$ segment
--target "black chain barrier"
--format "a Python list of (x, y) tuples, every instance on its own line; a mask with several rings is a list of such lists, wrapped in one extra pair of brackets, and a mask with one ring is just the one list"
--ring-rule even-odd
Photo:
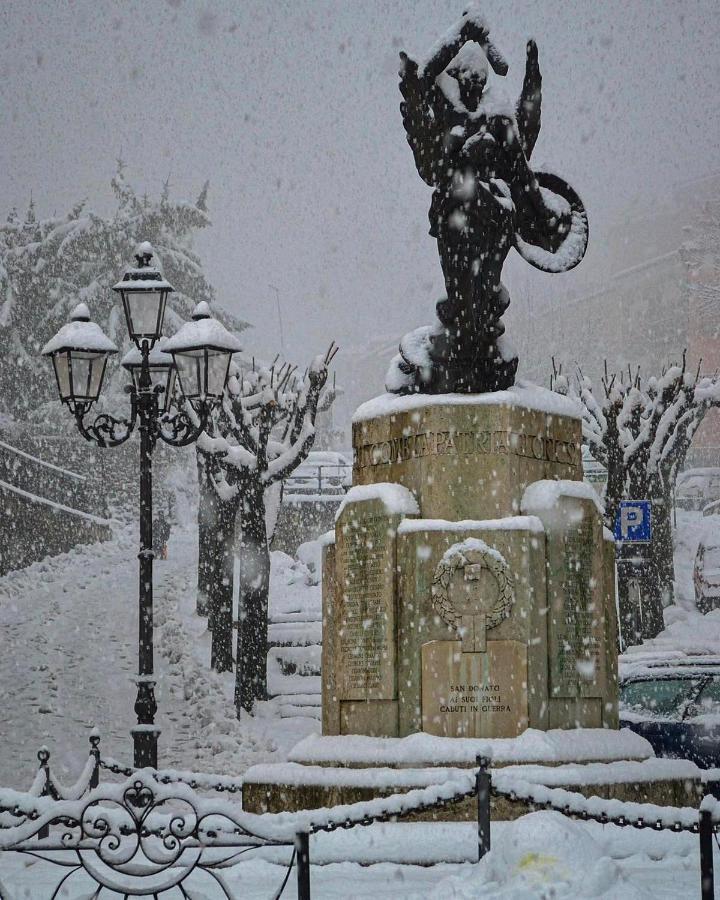
[[(222, 871), (240, 861), (246, 853), (265, 847), (284, 847), (292, 851), (282, 882), (272, 896), (278, 900), (287, 886), (292, 869), (296, 867), (298, 900), (310, 900), (310, 835), (397, 820), (477, 798), (478, 860), (483, 858), (491, 848), (491, 799), (501, 798), (533, 810), (551, 809), (573, 818), (626, 827), (696, 833), (700, 840), (701, 899), (714, 898), (713, 842), (720, 827), (720, 804), (710, 795), (719, 793), (714, 781), (699, 810), (584, 797), (580, 793), (529, 782), (501, 770), (491, 771), (491, 757), (477, 756), (477, 769), (446, 783), (325, 810), (257, 815), (245, 813), (228, 801), (201, 799), (195, 791), (242, 792), (242, 779), (170, 770), (136, 769), (100, 756), (98, 733), (92, 733), (89, 760), (76, 784), (68, 789), (59, 783), (50, 769), (50, 753), (45, 747), (38, 753), (39, 771), (29, 792), (0, 791), (0, 850), (29, 854), (68, 868), (51, 898), (56, 899), (75, 873), (89, 876), (98, 886), (129, 895), (159, 898), (175, 890), (189, 898), (185, 885), (197, 874), (213, 881), (228, 900), (234, 900)], [(127, 779), (124, 783), (99, 784), (100, 768)], [(74, 863), (60, 862), (57, 855), (60, 849), (74, 855)]]

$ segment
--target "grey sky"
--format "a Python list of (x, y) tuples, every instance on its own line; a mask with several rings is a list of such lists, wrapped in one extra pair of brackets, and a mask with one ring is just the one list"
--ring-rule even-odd
[[(346, 350), (380, 334), (399, 339), (403, 332), (429, 321), (442, 283), (435, 244), (427, 234), (428, 189), (416, 174), (398, 111), (397, 55), (400, 48), (421, 53), (461, 14), (461, 1), (345, 0), (270, 2), (150, 0), (143, 2), (6, 0), (0, 11), (2, 140), (0, 144), (0, 176), (4, 206), (25, 209), (32, 188), (39, 216), (62, 211), (84, 194), (95, 209), (110, 209), (110, 179), (120, 150), (128, 165), (127, 176), (138, 187), (156, 193), (169, 174), (174, 195), (194, 198), (206, 177), (211, 178), (210, 211), (215, 226), (197, 244), (222, 303), (257, 326), (248, 339), (261, 354), (277, 349), (275, 296), (269, 284), (279, 287), (287, 353), (302, 363), (334, 337)], [(651, 200), (689, 177), (720, 171), (720, 6), (715, 2), (547, 2), (492, 1), (484, 4), (496, 42), (510, 61), (507, 91), (516, 96), (523, 76), (525, 38), (537, 38), (543, 75), (543, 127), (533, 161), (546, 160), (572, 183), (585, 200), (592, 220), (588, 265), (629, 203)], [(528, 290), (547, 291), (548, 278), (523, 269)]]

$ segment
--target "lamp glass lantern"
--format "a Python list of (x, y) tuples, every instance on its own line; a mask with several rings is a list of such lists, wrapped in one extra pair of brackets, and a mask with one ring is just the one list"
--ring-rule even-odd
[(98, 399), (103, 382), (108, 356), (118, 350), (95, 322), (91, 322), (86, 304), (80, 303), (73, 312), (71, 318), (45, 346), (42, 353), (52, 358), (60, 399), (74, 411), (77, 405), (88, 407)]
[(212, 402), (219, 401), (226, 386), (232, 354), (241, 350), (240, 342), (216, 319), (212, 317), (207, 303), (203, 301), (195, 308), (191, 322), (185, 324), (165, 345), (165, 352), (173, 353), (181, 391), (185, 398), (195, 405), (208, 400)]
[[(166, 411), (169, 407), (175, 391), (177, 373), (172, 355), (163, 351), (167, 341), (167, 337), (161, 336), (155, 346), (148, 353), (148, 365), (151, 384), (151, 390), (162, 387), (163, 398), (160, 404), (161, 408)], [(141, 391), (142, 354), (136, 347), (132, 347), (124, 356), (121, 364), (131, 375), (136, 391)]]
[(144, 341), (148, 341), (151, 348), (161, 335), (164, 319), (167, 296), (175, 290), (164, 278), (160, 270), (150, 262), (155, 254), (152, 246), (147, 242), (143, 242), (138, 246), (135, 256), (138, 265), (127, 269), (122, 279), (112, 289), (121, 295), (129, 335), (139, 349)]

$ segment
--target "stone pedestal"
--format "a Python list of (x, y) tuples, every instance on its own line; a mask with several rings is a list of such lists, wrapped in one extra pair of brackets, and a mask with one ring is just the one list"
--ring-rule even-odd
[(605, 530), (594, 490), (582, 482), (580, 422), (569, 402), (547, 391), (519, 387), (503, 393), (478, 396), (383, 398), (360, 407), (354, 421), (354, 484), (337, 517), (334, 547), (329, 540), (324, 552), (323, 733), (400, 737), (421, 731), (440, 736), (487, 738), (515, 737), (527, 728), (617, 727), (617, 677), (613, 544)]

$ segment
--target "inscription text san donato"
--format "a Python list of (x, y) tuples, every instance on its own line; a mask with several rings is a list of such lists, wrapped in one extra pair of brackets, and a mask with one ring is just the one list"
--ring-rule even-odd
[(446, 713), (511, 712), (510, 704), (503, 701), (500, 684), (487, 684), (477, 685), (449, 684), (449, 696), (446, 703), (440, 702), (440, 713)]

